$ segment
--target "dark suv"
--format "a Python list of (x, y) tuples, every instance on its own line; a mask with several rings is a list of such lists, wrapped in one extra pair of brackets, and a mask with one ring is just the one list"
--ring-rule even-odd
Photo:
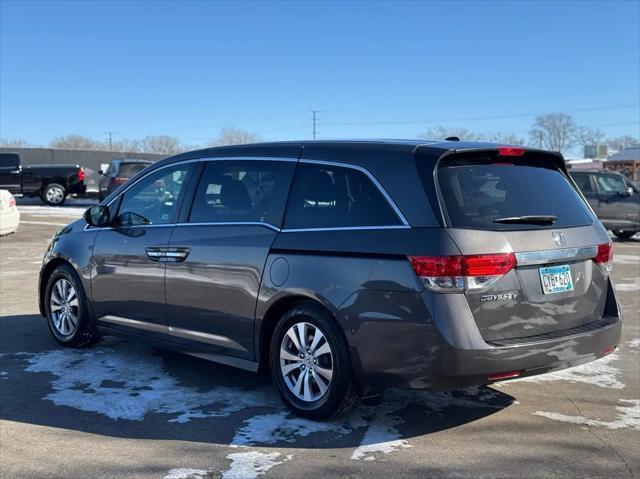
[(131, 178), (154, 162), (140, 159), (117, 159), (112, 161), (106, 171), (100, 171), (101, 177), (99, 183), (99, 199), (101, 201), (118, 187), (125, 183)]
[(45, 256), (40, 278), (40, 309), (57, 341), (66, 346), (86, 346), (96, 342), (102, 332), (144, 338), (166, 348), (254, 371), (269, 368), (281, 399), (297, 414), (318, 419), (346, 412), (359, 396), (374, 394), (383, 387), (452, 388), (538, 374), (590, 361), (612, 352), (620, 340), (620, 312), (610, 276), (613, 249), (607, 234), (569, 177), (560, 154), (498, 145), (456, 142), (369, 141), (281, 143), (215, 148), (183, 154), (155, 163), (55, 235)]
[(640, 231), (640, 193), (637, 186), (621, 174), (609, 171), (576, 171), (572, 170), (571, 175), (604, 226), (612, 231), (619, 239), (629, 239)]

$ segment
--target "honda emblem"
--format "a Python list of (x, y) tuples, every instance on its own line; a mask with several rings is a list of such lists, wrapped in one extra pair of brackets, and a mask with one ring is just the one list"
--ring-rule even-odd
[(566, 244), (566, 237), (564, 233), (558, 232), (552, 232), (552, 236), (554, 243), (558, 246), (565, 246)]

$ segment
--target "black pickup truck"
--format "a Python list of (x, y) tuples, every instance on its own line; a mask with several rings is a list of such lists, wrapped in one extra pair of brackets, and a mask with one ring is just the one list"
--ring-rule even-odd
[(59, 205), (63, 204), (68, 195), (84, 195), (86, 190), (84, 169), (78, 165), (35, 165), (23, 167), (18, 154), (14, 153), (0, 153), (0, 189), (5, 189), (14, 194), (32, 197), (38, 196), (46, 203), (52, 205)]

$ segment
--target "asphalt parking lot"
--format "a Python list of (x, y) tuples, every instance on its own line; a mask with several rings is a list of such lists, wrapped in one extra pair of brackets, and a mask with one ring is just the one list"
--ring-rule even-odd
[(61, 349), (51, 336), (37, 309), (37, 276), (43, 251), (53, 232), (81, 214), (86, 204), (77, 201), (59, 209), (21, 203), (22, 222), (17, 234), (0, 239), (0, 473), (1, 477), (128, 477), (185, 479), (208, 478), (244, 478), (411, 477), (422, 478), (459, 477), (503, 478), (508, 477), (634, 477), (640, 475), (640, 240), (615, 243), (614, 277), (625, 317), (623, 335), (618, 351), (594, 363), (554, 374), (492, 386), (444, 393), (388, 391), (377, 405), (360, 405), (350, 416), (338, 422), (318, 423), (291, 417), (280, 404), (268, 378), (114, 338), (106, 338), (94, 348), (85, 350)]

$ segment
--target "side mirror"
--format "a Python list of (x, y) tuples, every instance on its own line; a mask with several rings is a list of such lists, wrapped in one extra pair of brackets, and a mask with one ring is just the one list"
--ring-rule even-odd
[(83, 217), (88, 224), (92, 226), (98, 227), (102, 227), (110, 225), (110, 214), (109, 207), (105, 205), (98, 205), (89, 208), (84, 212)]
[(628, 187), (623, 190), (619, 192), (619, 195), (623, 197), (627, 197), (632, 196), (633, 192), (633, 188), (629, 187)]

